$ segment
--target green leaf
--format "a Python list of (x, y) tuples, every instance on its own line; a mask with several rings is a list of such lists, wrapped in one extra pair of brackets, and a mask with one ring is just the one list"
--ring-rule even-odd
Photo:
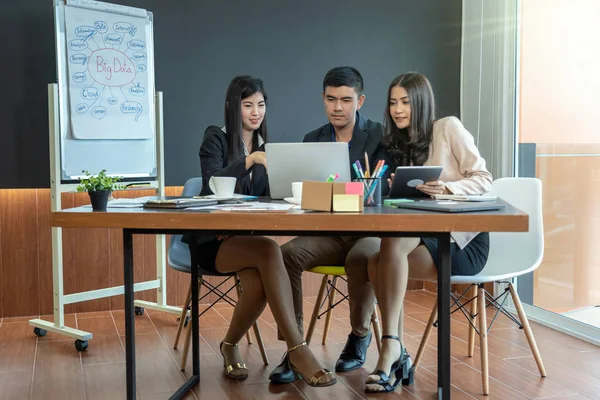
[(81, 171), (86, 175), (79, 179), (79, 184), (76, 189), (78, 192), (91, 191), (108, 191), (122, 188), (121, 185), (116, 185), (116, 181), (117, 182), (121, 181), (122, 177), (110, 177), (106, 175), (106, 171), (107, 170), (103, 169), (95, 176), (91, 174), (87, 170)]

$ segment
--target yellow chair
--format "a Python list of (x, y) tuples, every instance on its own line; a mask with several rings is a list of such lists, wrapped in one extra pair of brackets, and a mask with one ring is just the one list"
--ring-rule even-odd
[[(306, 337), (306, 342), (310, 343), (316, 325), (317, 319), (326, 314), (325, 326), (323, 332), (322, 345), (326, 344), (331, 318), (333, 308), (343, 301), (348, 299), (348, 295), (340, 291), (336, 286), (338, 279), (341, 279), (347, 283), (345, 267), (341, 266), (316, 266), (306, 271), (324, 275), (321, 284), (311, 318), (308, 331)], [(371, 322), (373, 326), (374, 335), (378, 351), (381, 349), (381, 331), (379, 323), (377, 308), (377, 304), (375, 304), (374, 311), (371, 318)], [(319, 313), (324, 304), (327, 299), (329, 299), (328, 307), (324, 312)], [(336, 292), (340, 294), (342, 298), (336, 302), (335, 300)]]

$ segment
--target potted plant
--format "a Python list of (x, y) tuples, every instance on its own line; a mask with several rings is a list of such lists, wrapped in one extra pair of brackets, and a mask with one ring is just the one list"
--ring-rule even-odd
[(93, 210), (96, 211), (106, 211), (108, 200), (114, 188), (115, 190), (121, 189), (121, 186), (115, 183), (119, 182), (123, 177), (110, 177), (106, 175), (106, 170), (102, 170), (98, 175), (94, 176), (87, 171), (82, 171), (86, 176), (79, 179), (80, 183), (76, 188), (78, 192), (88, 192)]

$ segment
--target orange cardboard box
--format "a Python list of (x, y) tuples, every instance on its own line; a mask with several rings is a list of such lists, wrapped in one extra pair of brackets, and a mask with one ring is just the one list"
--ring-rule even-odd
[(301, 208), (305, 210), (323, 211), (360, 212), (364, 210), (363, 201), (363, 184), (359, 182), (343, 183), (337, 183), (309, 181), (303, 181), (302, 191)]

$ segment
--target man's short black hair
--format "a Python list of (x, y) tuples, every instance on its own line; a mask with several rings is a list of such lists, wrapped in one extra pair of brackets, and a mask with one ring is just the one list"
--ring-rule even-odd
[(352, 67), (344, 66), (340, 67), (336, 67), (328, 71), (323, 81), (323, 91), (324, 93), (327, 86), (336, 87), (346, 86), (354, 88), (358, 96), (361, 96), (363, 92), (363, 79), (359, 71)]

